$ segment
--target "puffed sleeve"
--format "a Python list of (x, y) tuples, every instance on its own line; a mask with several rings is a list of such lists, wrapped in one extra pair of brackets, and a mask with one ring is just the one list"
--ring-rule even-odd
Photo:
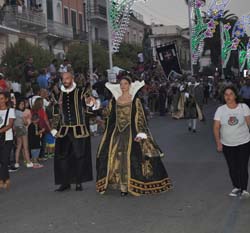
[(137, 134), (137, 137), (139, 137), (144, 140), (142, 140), (139, 142), (140, 144), (144, 155), (148, 157), (160, 157), (164, 156), (161, 150), (154, 140), (149, 129), (144, 111), (142, 104), (139, 98), (137, 98), (136, 101), (136, 111), (135, 122)]

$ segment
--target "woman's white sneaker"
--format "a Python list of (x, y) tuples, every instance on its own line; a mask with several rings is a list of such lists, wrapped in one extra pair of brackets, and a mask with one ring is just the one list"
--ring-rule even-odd
[(244, 190), (245, 191), (242, 191), (240, 198), (242, 199), (246, 199), (250, 198), (250, 193)]
[(14, 167), (18, 169), (19, 167), (20, 169), (20, 164), (19, 163), (15, 163)]
[(236, 197), (240, 195), (241, 191), (240, 189), (236, 188), (234, 188), (231, 192), (230, 194), (229, 192), (229, 196), (232, 197)]
[(33, 168), (33, 166), (34, 166), (32, 162), (28, 163), (26, 165), (27, 168)]

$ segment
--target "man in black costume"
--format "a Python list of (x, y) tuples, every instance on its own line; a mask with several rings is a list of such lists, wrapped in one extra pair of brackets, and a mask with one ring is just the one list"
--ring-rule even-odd
[(63, 84), (59, 101), (61, 116), (56, 142), (54, 166), (55, 182), (56, 185), (60, 185), (56, 192), (62, 192), (70, 189), (72, 184), (76, 184), (76, 191), (82, 191), (82, 183), (93, 180), (92, 169), (90, 135), (88, 129), (88, 122), (85, 118), (87, 108), (94, 108), (96, 103), (95, 99), (89, 96), (89, 94), (86, 90), (82, 90), (76, 87), (72, 73), (64, 73), (62, 79)]

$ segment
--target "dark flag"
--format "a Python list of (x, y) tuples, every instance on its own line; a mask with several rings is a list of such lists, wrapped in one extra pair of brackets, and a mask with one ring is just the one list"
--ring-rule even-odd
[(175, 43), (174, 43), (167, 45), (156, 49), (161, 65), (165, 73), (166, 77), (170, 78), (169, 77), (169, 76), (173, 71), (178, 74), (182, 74), (182, 73), (178, 57), (178, 55)]

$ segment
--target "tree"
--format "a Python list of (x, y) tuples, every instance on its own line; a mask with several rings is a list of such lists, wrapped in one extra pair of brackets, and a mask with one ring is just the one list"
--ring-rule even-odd
[[(85, 73), (88, 71), (89, 67), (88, 45), (87, 43), (82, 43), (80, 44), (72, 44), (69, 48), (68, 52), (66, 55), (67, 57), (71, 62), (75, 72)], [(100, 45), (98, 44), (94, 44), (93, 47), (93, 55), (94, 67), (96, 67), (99, 71), (100, 72), (104, 72), (108, 67), (108, 54), (106, 49)]]
[[(2, 64), (7, 64), (7, 75), (11, 81), (12, 80), (20, 81), (20, 75), (22, 75), (22, 69), (28, 57), (33, 57), (34, 61), (34, 66), (36, 70), (41, 70), (39, 69), (45, 68), (49, 65), (51, 61), (54, 57), (48, 50), (46, 50), (39, 46), (34, 45), (30, 43), (25, 40), (21, 40), (7, 48), (2, 57)], [(21, 72), (17, 78), (16, 67), (20, 67), (17, 69)]]
[[(128, 44), (123, 43), (120, 47), (120, 52), (113, 54), (113, 60), (114, 66), (118, 66), (124, 69), (129, 70), (136, 66), (137, 62), (137, 53), (142, 52), (142, 48), (139, 46)], [(88, 46), (85, 42), (81, 44), (74, 44), (70, 46), (67, 55), (67, 57), (72, 63), (75, 72), (85, 73), (89, 69), (88, 54)], [(93, 59), (94, 67), (96, 67), (100, 73), (105, 72), (109, 67), (108, 50), (100, 45), (95, 43), (93, 46)]]
[(137, 57), (137, 53), (143, 51), (142, 47), (134, 44), (130, 44), (122, 43), (120, 47), (120, 49), (118, 53), (114, 54), (113, 58), (114, 60), (114, 65), (122, 68), (126, 70), (130, 70), (136, 67), (138, 59)]

